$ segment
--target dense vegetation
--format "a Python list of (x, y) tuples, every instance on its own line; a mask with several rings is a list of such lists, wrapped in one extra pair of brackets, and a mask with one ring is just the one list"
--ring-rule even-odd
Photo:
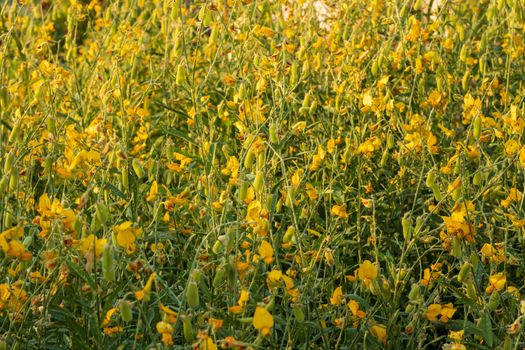
[(429, 4), (421, 0), (292, 1), (248, 0), (179, 1), (175, 0), (19, 1), (0, 4), (0, 349), (165, 349), (169, 348), (294, 349), (417, 349), (516, 349), (524, 347), (525, 215), (524, 209), (525, 125), (525, 8), (522, 0), (446, 0)]

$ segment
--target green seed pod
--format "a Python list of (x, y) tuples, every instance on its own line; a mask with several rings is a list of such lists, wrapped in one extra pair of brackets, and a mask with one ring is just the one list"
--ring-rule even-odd
[(251, 148), (248, 151), (244, 160), (244, 167), (247, 169), (245, 170), (250, 170), (255, 160), (255, 155)]
[(5, 192), (6, 191), (9, 184), (9, 177), (5, 175), (1, 178), (0, 183), (0, 196), (2, 196)]
[(102, 257), (102, 265), (104, 280), (112, 282), (115, 278), (115, 274), (113, 260), (113, 250), (112, 246), (106, 246), (106, 247), (103, 252)]
[[(10, 143), (14, 143), (17, 141), (20, 131), (21, 126), (21, 122), (17, 122), (13, 127), (9, 135), (8, 142)], [(50, 119), (52, 118), (47, 118)]]
[(31, 235), (26, 236), (23, 241), (23, 243), (24, 247), (28, 248), (32, 245), (33, 241), (33, 235), (29, 234)]
[(266, 156), (265, 152), (262, 152), (257, 155), (257, 168), (259, 169), (263, 169), (266, 163)]
[(409, 300), (411, 301), (415, 301), (420, 299), (421, 297), (420, 287), (419, 284), (415, 283), (413, 285), (412, 283), (411, 289), (408, 295)]
[(417, 0), (414, 2), (413, 9), (415, 11), (419, 11), (420, 9), (421, 4), (421, 0)]
[(188, 285), (186, 293), (186, 301), (189, 307), (193, 309), (197, 308), (198, 307), (200, 302), (199, 297), (199, 290), (197, 284), (193, 281), (191, 281)]
[(471, 280), (467, 280), (466, 283), (466, 294), (468, 298), (472, 300), (476, 300), (477, 298), (477, 293), (474, 284)]
[(193, 342), (195, 338), (195, 333), (194, 335), (193, 327), (191, 322), (191, 318), (189, 316), (185, 316), (183, 319), (183, 333), (185, 340), (189, 343)]
[(13, 166), (11, 169), (9, 180), (9, 191), (13, 192), (16, 190), (18, 183), (19, 177), (19, 173), (16, 167)]
[(226, 268), (223, 263), (217, 267), (214, 278), (212, 283), (213, 285), (213, 287), (218, 288), (224, 279), (225, 271), (226, 273)]
[(490, 311), (494, 311), (499, 305), (501, 297), (500, 298), (500, 293), (496, 290), (494, 290), (491, 294), (487, 306)]
[(293, 238), (295, 234), (296, 229), (292, 226), (289, 226), (286, 231), (284, 235), (283, 236), (283, 243), (289, 243)]
[(305, 319), (305, 315), (302, 306), (298, 304), (295, 304), (293, 307), (293, 312), (295, 317), (297, 321), (301, 323), (304, 322)]
[(15, 221), (15, 217), (14, 216), (10, 211), (6, 211), (4, 215), (4, 227), (12, 227)]
[(479, 171), (475, 173), (473, 177), (473, 184), (476, 186), (480, 186), (482, 181), (482, 176), (480, 172)]
[(264, 184), (264, 175), (262, 171), (258, 171), (254, 180), (253, 184), (254, 190), (255, 188), (256, 193), (260, 193), (263, 188)]
[(48, 156), (45, 158), (44, 169), (45, 174), (50, 174), (52, 173), (53, 165), (53, 161), (52, 157)]
[(47, 128), (48, 132), (52, 134), (56, 134), (56, 123), (55, 118), (51, 117), (48, 117), (47, 120)]
[(311, 101), (312, 99), (310, 94), (308, 93), (306, 93), (303, 99), (301, 108), (306, 108), (306, 109), (310, 107)]
[(240, 180), (239, 195), (239, 199), (242, 203), (246, 199), (249, 186), (249, 182)]
[(275, 123), (271, 123), (269, 129), (269, 138), (271, 143), (273, 144), (277, 144), (279, 140), (278, 141), (277, 126)]
[(128, 171), (127, 167), (122, 167), (121, 172), (121, 180), (122, 188), (125, 189), (129, 188), (129, 184)]
[(132, 321), (133, 317), (132, 310), (132, 305), (129, 301), (125, 300), (122, 300), (119, 304), (120, 317), (123, 321), (127, 323), (131, 321)]
[(183, 66), (182, 63), (179, 63), (177, 67), (176, 80), (176, 85), (180, 86), (181, 85), (185, 83), (186, 79), (186, 71)]
[(138, 159), (134, 158), (132, 161), (132, 167), (134, 171), (138, 178), (142, 178), (145, 176), (145, 172), (143, 167)]
[(218, 239), (214, 244), (212, 248), (212, 252), (215, 254), (219, 254), (220, 251), (222, 247), (222, 244)]
[(426, 179), (426, 186), (430, 188), (432, 188), (435, 186), (435, 182), (436, 176), (435, 172), (431, 169), (428, 173)]
[(439, 202), (442, 198), (441, 193), (437, 184), (435, 184), (432, 188), (432, 189), (434, 196), (435, 200)]
[(101, 225), (105, 225), (109, 219), (110, 215), (108, 208), (102, 203), (97, 203), (96, 206), (96, 216), (98, 220)]
[(418, 238), (419, 234), (421, 233), (423, 224), (425, 221), (423, 216), (418, 216), (416, 219), (416, 221), (415, 226), (413, 231), (413, 235), (418, 235), (414, 238)]
[(479, 139), (481, 135), (482, 123), (480, 116), (476, 116), (473, 121), (473, 137), (477, 140)]
[(380, 163), (380, 167), (382, 167), (382, 168), (386, 166), (388, 161), (389, 157), (388, 149), (385, 149), (383, 152)]
[(215, 44), (218, 42), (219, 32), (219, 30), (218, 25), (214, 25), (212, 31), (210, 35), (209, 42)]
[(12, 155), (11, 153), (6, 156), (3, 170), (4, 174), (8, 174), (10, 173), (15, 161), (13, 154)]
[(290, 208), (294, 205), (293, 204), (295, 197), (295, 190), (293, 186), (290, 186), (288, 189), (286, 197), (286, 204), (285, 202), (286, 207)]
[(412, 230), (411, 225), (411, 221), (409, 217), (407, 212), (402, 219), (402, 231), (405, 241), (409, 241), (411, 238)]
[(0, 350), (7, 350), (7, 344), (5, 340), (0, 340)]
[(453, 239), (452, 250), (452, 256), (457, 257), (455, 258), (460, 258), (462, 255), (461, 241), (460, 240), (458, 237), (454, 237)]
[(466, 70), (462, 79), (462, 86), (463, 90), (467, 91), (469, 86), (470, 70)]
[(317, 108), (317, 101), (314, 100), (311, 104), (308, 110), (308, 114), (309, 116), (313, 116)]
[(375, 77), (376, 77), (378, 73), (379, 67), (378, 59), (376, 59), (372, 62), (371, 71), (372, 75)]
[(407, 304), (405, 308), (405, 312), (408, 314), (412, 313), (414, 310), (414, 305), (409, 303), (410, 304)]
[(467, 262), (465, 262), (462, 266), (459, 272), (457, 277), (458, 281), (463, 283), (468, 275), (469, 272), (471, 268), (471, 264)]
[(387, 147), (388, 149), (392, 149), (395, 145), (395, 138), (393, 134), (388, 134), (387, 139)]
[(296, 61), (292, 63), (292, 64), (290, 76), (290, 87), (292, 87), (296, 85), (298, 81), (298, 64)]
[(200, 269), (197, 268), (192, 271), (191, 276), (192, 280), (198, 284), (203, 282), (204, 278), (204, 275), (201, 269)]

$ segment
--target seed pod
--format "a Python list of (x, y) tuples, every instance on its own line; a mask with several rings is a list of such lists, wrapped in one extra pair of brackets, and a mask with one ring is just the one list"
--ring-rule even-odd
[(269, 129), (269, 138), (271, 143), (273, 144), (277, 144), (279, 140), (278, 139), (277, 130), (277, 126), (275, 123), (271, 123)]
[(200, 269), (197, 268), (192, 271), (191, 276), (192, 280), (198, 284), (202, 282), (204, 278), (204, 277), (203, 273), (201, 269)]
[(395, 138), (393, 134), (389, 134), (387, 137), (387, 147), (388, 149), (392, 149), (395, 145)]
[(462, 255), (461, 242), (459, 238), (458, 237), (454, 237), (453, 239), (452, 246), (452, 256), (457, 257), (455, 258), (460, 258)]
[(10, 153), (6, 156), (3, 170), (4, 174), (8, 174), (10, 173), (15, 161), (14, 155)]
[(257, 168), (260, 169), (264, 168), (266, 161), (266, 156), (265, 152), (260, 152), (257, 156)]
[(9, 211), (6, 211), (4, 215), (4, 227), (9, 227), (13, 226), (15, 219), (14, 215)]
[(402, 219), (402, 230), (403, 236), (406, 241), (409, 241), (411, 238), (411, 221), (409, 217), (407, 212)]
[(226, 270), (224, 264), (220, 264), (217, 269), (212, 283), (215, 288), (218, 288), (222, 282), (223, 281)]
[(473, 137), (477, 140), (479, 139), (481, 135), (482, 123), (480, 116), (476, 116), (473, 121)]
[(219, 32), (219, 30), (218, 25), (214, 25), (211, 33), (210, 36), (209, 42), (214, 44), (218, 42)]
[(244, 168), (245, 166), (246, 170), (250, 170), (252, 167), (253, 163), (255, 159), (255, 155), (252, 149), (250, 148), (247, 153), (244, 160)]
[(298, 63), (293, 61), (291, 69), (290, 82), (290, 87), (292, 87), (296, 85), (298, 81)]
[(219, 253), (221, 248), (222, 248), (222, 244), (218, 239), (214, 244), (212, 248), (212, 252), (215, 254), (218, 254)]
[(286, 197), (286, 201), (285, 205), (289, 208), (290, 208), (294, 205), (293, 204), (295, 197), (295, 190), (293, 186), (290, 186), (288, 189)]
[(14, 191), (15, 191), (18, 184), (19, 177), (19, 173), (16, 167), (13, 166), (11, 169), (10, 173), (9, 182), (9, 191), (13, 192)]
[(51, 156), (48, 156), (45, 158), (44, 169), (45, 174), (51, 174), (53, 166), (53, 160)]
[(9, 177), (5, 175), (1, 178), (0, 183), (0, 196), (2, 196), (5, 192), (7, 189), (9, 182)]
[(382, 167), (382, 168), (386, 166), (389, 158), (389, 154), (387, 149), (386, 148), (383, 152), (380, 163), (380, 167)]
[(181, 85), (185, 83), (186, 79), (186, 72), (182, 64), (183, 63), (179, 63), (177, 67), (176, 80), (176, 85), (180, 86)]
[(258, 171), (255, 178), (254, 183), (253, 181), (253, 186), (256, 192), (257, 193), (258, 193), (263, 189), (264, 183), (264, 176), (262, 171)]
[(7, 344), (5, 340), (0, 340), (0, 350), (7, 350)]
[(132, 305), (129, 301), (123, 300), (119, 303), (120, 318), (127, 323), (131, 321), (133, 318), (132, 309)]
[(442, 198), (441, 193), (436, 183), (432, 188), (435, 200), (439, 202), (441, 199)]
[(298, 304), (295, 304), (293, 307), (293, 312), (295, 317), (297, 321), (301, 323), (304, 322), (305, 319), (305, 315), (302, 306)]
[(121, 181), (122, 187), (123, 189), (127, 189), (129, 186), (128, 170), (127, 167), (122, 167), (121, 172)]
[(413, 10), (415, 11), (419, 11), (421, 4), (421, 0), (416, 0), (413, 6)]
[(482, 176), (480, 172), (479, 171), (475, 173), (473, 179), (473, 184), (476, 186), (480, 186), (482, 181)]
[(467, 280), (466, 283), (466, 294), (468, 298), (472, 300), (476, 300), (477, 299), (477, 295), (476, 290), (474, 284), (471, 280)]
[(465, 280), (471, 268), (471, 264), (467, 262), (465, 262), (462, 266), (459, 272), (457, 277), (458, 281), (463, 283)]
[(24, 238), (23, 243), (24, 247), (29, 248), (33, 242), (33, 235), (29, 235)]
[(98, 220), (101, 225), (105, 225), (109, 219), (109, 211), (107, 207), (102, 203), (97, 203), (96, 206), (96, 216)]
[(468, 90), (469, 81), (470, 75), (470, 70), (467, 69), (464, 74), (463, 78), (462, 79), (462, 87), (464, 91)]
[(193, 309), (197, 308), (199, 305), (199, 292), (197, 284), (193, 281), (191, 281), (188, 285), (186, 293), (186, 301), (189, 307)]
[(113, 263), (113, 250), (112, 246), (107, 246), (104, 250), (102, 256), (102, 261), (103, 275), (105, 280), (109, 281), (113, 281), (115, 278), (115, 273)]
[(194, 338), (195, 340), (195, 335), (193, 329), (192, 322), (191, 324), (191, 319), (189, 316), (185, 316), (183, 319), (183, 333), (185, 340), (189, 343), (193, 342)]
[(415, 283), (413, 285), (412, 283), (411, 289), (408, 295), (409, 300), (412, 301), (420, 300), (421, 296), (419, 284)]
[(141, 178), (145, 176), (145, 172), (143, 167), (138, 159), (134, 158), (132, 161), (132, 167), (134, 171), (138, 178)]
[(239, 193), (239, 200), (242, 202), (244, 202), (247, 196), (248, 188), (249, 187), (249, 183), (246, 181), (241, 180), (240, 182)]
[(426, 186), (430, 188), (432, 188), (435, 186), (435, 182), (436, 176), (435, 172), (431, 169), (428, 173), (426, 179)]
[(500, 293), (496, 290), (494, 290), (491, 294), (487, 306), (490, 311), (494, 311), (499, 306), (500, 300)]
[[(8, 142), (11, 143), (15, 143), (18, 138), (21, 126), (21, 122), (17, 122), (13, 127), (9, 135)], [(50, 119), (49, 117), (48, 119)]]

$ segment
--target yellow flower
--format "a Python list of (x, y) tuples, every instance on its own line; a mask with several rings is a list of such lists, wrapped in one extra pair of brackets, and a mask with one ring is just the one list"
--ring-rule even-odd
[(386, 345), (387, 341), (387, 329), (385, 325), (381, 324), (376, 324), (370, 328), (370, 333), (375, 337), (382, 343)]
[(149, 277), (147, 282), (143, 289), (134, 293), (137, 300), (144, 300), (148, 302), (151, 291), (153, 281), (156, 279), (156, 274), (152, 273)]
[(158, 186), (157, 181), (153, 181), (152, 185), (146, 198), (147, 201), (150, 202), (156, 201), (158, 197)]
[(207, 336), (206, 337), (199, 345), (199, 350), (217, 350), (218, 348), (216, 344), (214, 343), (213, 339)]
[(163, 321), (159, 321), (156, 325), (157, 332), (161, 334), (162, 336), (162, 342), (166, 345), (172, 345), (173, 343), (172, 334), (174, 330), (172, 325), (170, 323)]
[(334, 291), (331, 298), (330, 299), (330, 303), (333, 305), (339, 305), (342, 301), (343, 303), (343, 295), (342, 288), (343, 287), (339, 286)]
[(129, 254), (134, 253), (136, 248), (135, 244), (136, 238), (142, 234), (142, 229), (138, 228), (132, 228), (132, 221), (127, 221), (113, 228), (113, 230), (116, 235), (116, 241), (118, 245), (126, 249), (126, 252)]
[(104, 250), (108, 239), (102, 238), (97, 238), (95, 235), (91, 234), (90, 235), (81, 239), (79, 245), (79, 249), (83, 256), (89, 253), (94, 253), (96, 257), (100, 257)]
[(105, 327), (110, 323), (112, 315), (117, 312), (118, 312), (119, 309), (115, 307), (114, 307), (112, 308), (111, 308), (107, 311), (104, 319), (101, 326), (104, 327)]
[(265, 308), (257, 306), (254, 314), (252, 323), (254, 327), (258, 330), (264, 335), (269, 335), (270, 331), (274, 324), (274, 320), (273, 317)]
[(378, 271), (377, 273), (377, 268), (371, 261), (367, 260), (365, 260), (360, 266), (357, 271), (357, 274), (360, 280), (363, 280), (366, 285), (369, 286), (369, 284), (377, 277)]
[(449, 321), (448, 320), (452, 318), (457, 309), (457, 308), (454, 307), (452, 303), (447, 303), (449, 304), (442, 305), (441, 312), (441, 321), (445, 323)]
[(266, 281), (269, 289), (272, 289), (279, 286), (279, 283), (282, 277), (282, 272), (279, 270), (273, 270), (269, 273), (268, 273)]
[(366, 317), (366, 313), (364, 311), (360, 310), (360, 306), (358, 302), (352, 299), (347, 304), (347, 306), (351, 311), (353, 315), (359, 317), (357, 318), (362, 318)]
[(344, 206), (336, 205), (334, 205), (331, 210), (331, 214), (340, 218), (344, 219), (348, 218), (348, 215)]
[(263, 259), (266, 264), (270, 264), (273, 262), (274, 258), (274, 252), (273, 248), (270, 243), (269, 243), (265, 240), (263, 240), (260, 245), (258, 250), (259, 254)]
[(438, 316), (441, 314), (441, 309), (442, 309), (440, 304), (432, 304), (428, 306), (426, 313), (427, 319), (430, 321), (436, 321)]
[(506, 282), (506, 277), (504, 272), (500, 272), (490, 276), (489, 279), (489, 286), (487, 286), (486, 291), (489, 295), (490, 294), (495, 290), (500, 291), (504, 289)]

